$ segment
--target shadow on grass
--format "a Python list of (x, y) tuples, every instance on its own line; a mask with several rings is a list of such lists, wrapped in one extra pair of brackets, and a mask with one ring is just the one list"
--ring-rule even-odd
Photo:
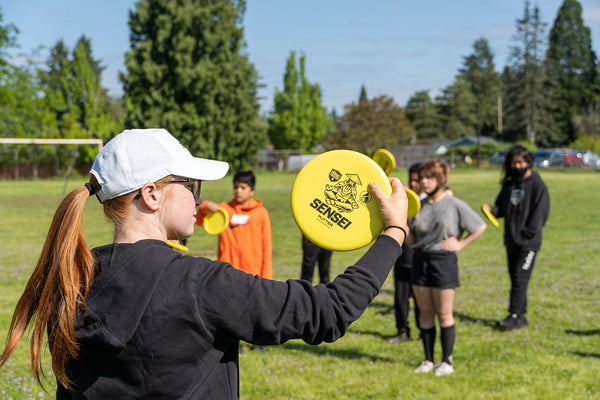
[(394, 310), (394, 306), (395, 305), (384, 302), (374, 300), (369, 306), (369, 308), (377, 309), (377, 313), (382, 315), (386, 315), (391, 314)]
[(320, 346), (316, 346), (300, 343), (286, 343), (278, 347), (287, 350), (293, 350), (311, 353), (324, 356), (331, 356), (343, 359), (364, 359), (372, 361), (388, 362), (392, 363), (397, 361), (394, 358), (386, 357), (374, 354), (366, 353), (356, 348), (345, 348), (333, 349), (329, 347)]
[(572, 354), (582, 357), (593, 358), (600, 359), (600, 353), (592, 353), (576, 352), (572, 352)]
[(471, 324), (480, 324), (491, 328), (496, 330), (500, 330), (498, 326), (498, 321), (496, 320), (475, 317), (470, 315), (458, 312), (455, 312), (454, 315), (455, 317), (464, 323)]
[[(376, 338), (381, 339), (387, 342), (389, 340), (398, 336), (397, 333), (391, 334), (383, 334), (378, 331), (372, 331), (361, 329), (353, 330), (351, 327), (347, 332), (352, 332), (359, 335), (364, 336), (368, 335)], [(419, 329), (415, 328), (414, 325), (411, 325), (411, 331), (410, 329), (411, 334), (410, 338), (406, 340), (408, 342), (420, 340), (420, 336)], [(396, 345), (400, 344), (405, 341), (392, 343), (388, 343), (392, 345)]]
[(565, 330), (565, 333), (572, 335), (583, 336), (587, 336), (600, 335), (600, 329), (595, 329), (586, 331), (580, 330), (576, 330), (569, 329)]
[[(566, 329), (565, 332), (566, 334), (580, 336), (589, 336), (600, 335), (600, 329), (584, 330), (580, 330)], [(571, 353), (575, 355), (582, 357), (600, 359), (600, 353), (590, 353), (577, 351)]]

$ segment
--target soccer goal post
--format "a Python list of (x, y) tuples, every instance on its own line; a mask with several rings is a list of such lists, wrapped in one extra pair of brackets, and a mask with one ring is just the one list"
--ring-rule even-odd
[[(5, 144), (12, 145), (34, 145), (35, 148), (38, 145), (50, 145), (54, 146), (63, 145), (87, 145), (98, 146), (98, 150), (100, 151), (104, 144), (102, 139), (92, 138), (75, 138), (71, 139), (63, 138), (0, 138), (0, 145)], [(17, 148), (12, 151), (14, 154), (12, 164), (14, 164), (13, 170), (11, 174), (14, 179), (19, 179), (21, 174), (19, 170), (20, 158), (19, 156), (20, 150)], [(78, 153), (76, 150), (74, 156), (67, 168), (66, 178), (67, 180), (70, 175), (74, 165), (75, 159)], [(33, 178), (36, 179), (38, 175), (38, 170), (37, 165), (33, 171)]]
[(69, 139), (43, 138), (0, 138), (0, 144), (85, 144), (98, 145), (100, 151), (103, 146), (103, 141), (100, 139)]

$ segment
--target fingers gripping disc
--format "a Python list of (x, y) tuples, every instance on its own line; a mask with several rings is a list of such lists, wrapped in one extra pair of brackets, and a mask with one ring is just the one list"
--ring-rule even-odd
[(370, 182), (376, 182), (386, 195), (391, 195), (392, 188), (384, 171), (370, 158), (360, 153), (349, 150), (334, 150), (322, 154), (314, 158), (305, 165), (298, 174), (292, 188), (291, 205), (293, 216), (299, 228), (312, 242), (326, 249), (338, 251), (353, 250), (369, 244), (382, 232), (384, 225), (379, 212), (379, 204), (367, 187)]

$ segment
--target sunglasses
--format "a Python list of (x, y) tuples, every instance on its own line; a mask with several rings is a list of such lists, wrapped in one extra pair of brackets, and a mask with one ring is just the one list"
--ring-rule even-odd
[[(188, 189), (193, 194), (194, 198), (200, 198), (201, 186), (201, 181), (199, 180), (187, 178), (183, 178), (179, 179), (174, 179), (166, 181), (160, 182), (159, 183), (167, 184), (174, 183), (180, 183)], [(135, 201), (141, 197), (141, 190), (133, 198)]]

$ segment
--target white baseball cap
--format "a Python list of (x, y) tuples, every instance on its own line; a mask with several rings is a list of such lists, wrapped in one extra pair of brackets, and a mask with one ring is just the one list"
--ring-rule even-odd
[(227, 173), (229, 165), (225, 162), (195, 157), (174, 137), (166, 129), (133, 129), (123, 131), (108, 142), (101, 150), (95, 160), (90, 171), (96, 178), (102, 188), (96, 193), (101, 202), (108, 199), (112, 199), (139, 189), (147, 182), (154, 182), (167, 176), (171, 175), (200, 180), (217, 180), (221, 178)]

